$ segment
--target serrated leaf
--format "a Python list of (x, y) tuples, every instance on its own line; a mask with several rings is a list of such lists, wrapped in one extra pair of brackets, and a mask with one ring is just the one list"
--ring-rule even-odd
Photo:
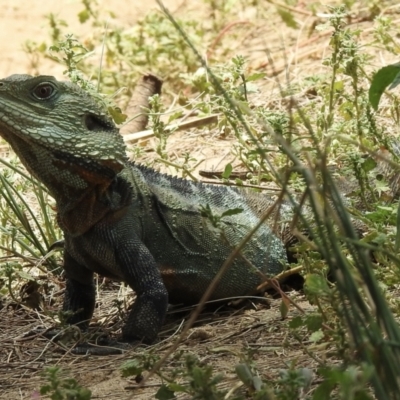
[(304, 322), (302, 317), (299, 316), (294, 318), (289, 322), (289, 328), (292, 329), (296, 329), (300, 327), (305, 325), (305, 322)]
[(381, 97), (385, 89), (390, 85), (390, 90), (397, 86), (400, 82), (400, 63), (396, 63), (382, 68), (375, 73), (372, 79), (371, 85), (369, 91), (369, 100), (373, 108), (377, 110), (379, 103)]
[(305, 318), (305, 321), (304, 321), (309, 331), (314, 332), (320, 330), (323, 322), (322, 317), (319, 315), (310, 315)]
[(155, 398), (159, 400), (169, 400), (174, 399), (176, 398), (174, 392), (175, 391), (170, 390), (166, 385), (162, 385), (159, 389), (155, 395)]
[(122, 124), (127, 119), (127, 115), (122, 113), (118, 108), (109, 107), (108, 110), (109, 114), (110, 114), (114, 121), (117, 125)]
[(391, 189), (387, 184), (385, 181), (381, 181), (377, 180), (375, 182), (375, 189), (381, 197), (382, 193), (390, 191)]
[(183, 114), (183, 111), (179, 110), (179, 111), (173, 113), (169, 116), (168, 120), (168, 124), (179, 118), (181, 118)]
[(140, 375), (143, 371), (143, 367), (139, 360), (134, 359), (126, 361), (121, 367), (122, 375), (124, 377), (136, 376)]
[(366, 172), (368, 172), (372, 170), (377, 166), (377, 162), (371, 157), (368, 157), (363, 163), (362, 165), (362, 169)]
[(310, 336), (310, 341), (314, 342), (318, 342), (319, 341), (324, 337), (324, 332), (323, 334), (322, 330), (320, 330), (313, 332)]
[(293, 14), (283, 8), (277, 7), (277, 11), (280, 16), (287, 26), (291, 28), (296, 29), (298, 28), (298, 25), (294, 18)]
[(305, 285), (306, 287), (309, 292), (315, 295), (325, 295), (329, 293), (330, 289), (327, 283), (325, 278), (319, 275), (315, 274), (309, 274), (306, 276)]

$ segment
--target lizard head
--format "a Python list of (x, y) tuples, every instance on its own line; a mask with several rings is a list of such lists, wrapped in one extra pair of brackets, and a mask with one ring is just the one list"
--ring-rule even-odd
[(0, 81), (0, 134), (9, 143), (25, 165), (38, 179), (44, 182), (48, 181), (45, 176), (55, 172), (51, 175), (62, 177), (65, 184), (80, 185), (77, 179), (78, 175), (82, 181), (94, 184), (93, 180), (111, 179), (122, 170), (127, 160), (125, 146), (121, 135), (104, 108), (93, 99), (87, 92), (72, 83), (57, 81), (54, 77), (46, 76), (13, 75)]

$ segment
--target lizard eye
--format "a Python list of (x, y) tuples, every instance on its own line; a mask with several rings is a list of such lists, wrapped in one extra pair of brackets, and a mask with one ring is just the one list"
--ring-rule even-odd
[(33, 91), (33, 95), (38, 99), (43, 100), (47, 99), (51, 97), (55, 91), (55, 87), (48, 83), (42, 83), (35, 87)]

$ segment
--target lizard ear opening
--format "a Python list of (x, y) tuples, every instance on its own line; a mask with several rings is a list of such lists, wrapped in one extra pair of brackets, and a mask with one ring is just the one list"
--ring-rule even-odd
[(86, 128), (90, 131), (111, 131), (115, 129), (109, 122), (105, 121), (97, 116), (93, 114), (86, 114), (84, 117), (84, 123)]

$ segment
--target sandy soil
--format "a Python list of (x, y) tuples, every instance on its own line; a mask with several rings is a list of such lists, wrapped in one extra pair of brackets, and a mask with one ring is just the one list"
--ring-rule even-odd
[[(141, 388), (132, 380), (123, 379), (118, 369), (122, 362), (140, 353), (133, 352), (117, 357), (86, 358), (44, 350), (50, 345), (38, 337), (34, 342), (20, 340), (30, 325), (37, 326), (38, 316), (25, 310), (8, 310), (4, 307), (0, 314), (0, 356), (0, 399), (39, 399), (38, 389), (42, 383), (41, 372), (47, 365), (59, 365), (83, 385), (90, 387), (94, 399), (148, 399), (153, 397), (160, 384), (160, 379), (154, 378), (148, 381), (145, 388)], [(231, 312), (229, 319), (222, 313), (202, 314), (202, 323), (191, 331), (188, 338), (180, 348), (197, 354), (201, 360), (214, 366), (217, 371), (224, 372), (228, 378), (224, 383), (226, 387), (237, 384), (238, 380), (233, 373), (233, 368), (244, 348), (250, 349), (256, 353), (256, 363), (264, 379), (275, 379), (280, 369), (286, 368), (291, 361), (295, 362), (297, 367), (307, 367), (315, 369), (316, 364), (288, 333), (286, 320), (282, 322), (279, 309), (281, 301), (273, 300), (269, 307), (256, 305), (251, 309)], [(33, 73), (29, 58), (23, 50), (23, 44), (28, 40), (40, 42), (48, 38), (49, 27), (43, 15), (53, 13), (68, 23), (70, 30), (79, 35), (90, 34), (90, 24), (81, 25), (75, 15), (84, 8), (79, 0), (0, 0), (0, 48), (2, 56), (0, 60), (0, 78), (15, 73)], [(265, 43), (276, 47), (281, 59), (277, 65), (283, 72), (286, 64), (290, 64), (290, 76), (296, 76), (302, 72), (310, 74), (312, 69), (321, 70), (321, 57), (328, 45), (328, 37), (309, 37), (305, 30), (296, 36), (276, 29), (269, 20), (254, 37), (254, 46), (250, 49), (246, 47), (254, 66), (266, 64)], [(155, 1), (113, 0), (98, 0), (102, 7), (113, 11), (121, 23), (128, 26), (152, 7), (157, 7)], [(204, 138), (184, 133), (177, 135), (172, 143), (182, 142), (180, 151), (188, 147), (211, 160), (210, 151)], [(173, 333), (178, 329), (180, 321), (176, 318), (162, 331), (161, 338), (166, 340), (154, 348), (155, 354), (161, 354), (168, 350), (174, 340)], [(61, 78), (63, 67), (48, 61), (40, 64), (38, 72)], [(228, 154), (230, 144), (211, 137), (219, 157)], [(111, 301), (115, 298), (114, 294), (102, 297), (99, 308), (103, 307), (103, 318), (113, 308)], [(296, 299), (306, 312), (312, 312), (312, 308), (301, 295), (295, 294)], [(180, 7), (182, 0), (164, 0), (165, 4), (173, 11)], [(289, 41), (291, 37), (286, 56), (283, 60), (280, 41)], [(266, 103), (276, 101), (269, 93), (263, 93), (262, 101)], [(312, 22), (312, 17), (300, 14), (300, 18)], [(193, 1), (190, 6), (195, 7), (200, 0)], [(268, 33), (275, 34), (270, 41)], [(268, 80), (276, 82), (274, 76)], [(299, 2), (299, 9), (305, 2)], [(381, 58), (380, 64), (387, 63)], [(291, 317), (297, 314), (292, 312)]]
[[(0, 60), (0, 76), (4, 77), (16, 73), (31, 73), (30, 60), (22, 48), (26, 40), (40, 42), (48, 38), (49, 27), (48, 21), (43, 17), (51, 13), (65, 21), (77, 36), (86, 35), (90, 32), (90, 24), (81, 24), (76, 15), (84, 9), (80, 0), (19, 0), (15, 1), (5, 0), (0, 0), (0, 51), (2, 56)], [(149, 9), (158, 7), (154, 0), (141, 1), (119, 0), (98, 0), (103, 10), (110, 10), (115, 14), (121, 24), (128, 26), (147, 13)], [(40, 67), (40, 73), (54, 75), (58, 77), (62, 77), (62, 67), (49, 62)], [(173, 10), (180, 2), (176, 0), (166, 0), (165, 5)]]

